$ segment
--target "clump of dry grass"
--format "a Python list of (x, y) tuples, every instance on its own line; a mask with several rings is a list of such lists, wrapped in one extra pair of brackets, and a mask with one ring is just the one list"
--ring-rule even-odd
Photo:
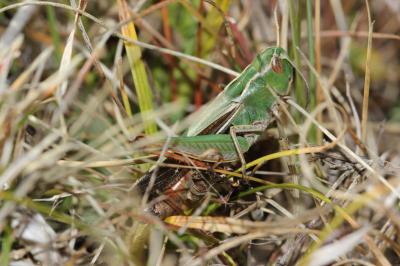
[[(115, 3), (82, 1), (68, 5), (45, 1), (24, 2), (0, 1), (0, 225), (2, 265), (64, 264), (157, 265), (215, 264), (234, 265), (400, 265), (399, 228), (399, 186), (400, 148), (397, 143), (400, 129), (399, 86), (399, 11), (396, 0), (366, 2), (308, 1), (307, 11), (293, 1), (271, 3), (245, 1), (241, 4), (224, 1), (165, 1), (127, 5), (127, 0)], [(290, 99), (280, 99), (280, 117), (246, 155), (248, 176), (244, 177), (236, 170), (241, 165), (226, 163), (214, 165), (198, 160), (187, 161), (184, 157), (168, 150), (168, 137), (180, 133), (195, 120), (187, 115), (221, 91), (220, 84), (226, 84), (243, 69), (261, 48), (277, 44), (288, 50), (300, 73), (293, 85), (296, 92)], [(311, 108), (305, 108), (305, 76), (311, 89)], [(146, 173), (152, 177), (148, 183), (136, 183)], [(148, 168), (158, 168), (155, 174), (148, 174)]]

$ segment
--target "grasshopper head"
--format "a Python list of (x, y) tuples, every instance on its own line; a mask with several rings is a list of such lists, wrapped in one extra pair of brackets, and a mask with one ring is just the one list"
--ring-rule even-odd
[(258, 55), (256, 59), (253, 61), (253, 65), (264, 78), (266, 85), (270, 88), (274, 89), (277, 94), (281, 95), (285, 95), (289, 94), (290, 85), (293, 75), (293, 68), (284, 49), (279, 47), (272, 47), (266, 49)]

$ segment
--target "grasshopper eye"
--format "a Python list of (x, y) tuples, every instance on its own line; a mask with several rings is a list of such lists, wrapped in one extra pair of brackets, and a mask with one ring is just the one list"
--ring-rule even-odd
[(279, 74), (280, 73), (284, 72), (283, 71), (282, 61), (279, 56), (275, 55), (274, 54), (271, 60), (271, 67), (274, 72)]

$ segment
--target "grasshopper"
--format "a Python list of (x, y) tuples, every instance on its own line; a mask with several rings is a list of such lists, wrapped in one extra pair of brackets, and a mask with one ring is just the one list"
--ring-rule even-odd
[[(257, 140), (260, 135), (274, 119), (272, 113), (277, 105), (277, 100), (271, 91), (280, 96), (288, 96), (293, 73), (293, 68), (284, 49), (277, 47), (266, 49), (255, 57), (252, 63), (237, 77), (229, 83), (221, 93), (194, 116), (196, 123), (189, 127), (185, 136), (175, 137), (171, 140), (173, 149), (180, 152), (208, 161), (233, 161), (240, 159), (243, 168), (245, 164), (243, 155)], [(219, 156), (207, 156), (209, 150), (217, 152)]]
[[(284, 96), (288, 95), (293, 74), (293, 66), (283, 48), (272, 47), (266, 49), (257, 55), (251, 64), (245, 68), (241, 74), (229, 83), (219, 95), (195, 114), (193, 120), (197, 122), (189, 127), (184, 136), (172, 137), (171, 142), (171, 149), (207, 162), (227, 162), (241, 160), (243, 176), (245, 172), (245, 160), (243, 155), (257, 140), (261, 134), (271, 123), (274, 119), (273, 112), (278, 103), (275, 95)], [(149, 172), (138, 181), (138, 186), (141, 192), (145, 191), (152, 174)], [(159, 180), (154, 184), (161, 183), (165, 186), (164, 181)]]

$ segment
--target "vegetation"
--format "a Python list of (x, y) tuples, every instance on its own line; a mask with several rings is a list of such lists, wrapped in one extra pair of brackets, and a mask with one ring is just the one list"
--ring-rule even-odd
[[(306, 1), (231, 1), (227, 0), (101, 1), (0, 1), (0, 265), (24, 262), (28, 265), (296, 265), (399, 265), (400, 183), (400, 2), (395, 0)], [(290, 96), (275, 96), (274, 115), (268, 128), (244, 156), (247, 164), (244, 176), (240, 162), (215, 162), (171, 149), (174, 138), (199, 121), (192, 114), (214, 98), (266, 48), (274, 46), (285, 48), (294, 70)], [(219, 151), (212, 150), (212, 156), (220, 156)]]

